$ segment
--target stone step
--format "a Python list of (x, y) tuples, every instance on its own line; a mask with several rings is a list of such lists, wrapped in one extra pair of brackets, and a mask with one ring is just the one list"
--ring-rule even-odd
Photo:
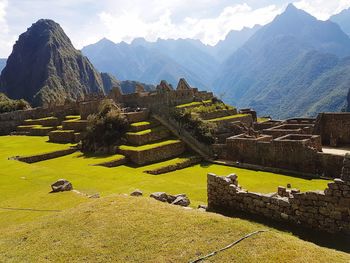
[(119, 166), (125, 164), (127, 161), (126, 157), (123, 155), (117, 154), (110, 158), (107, 158), (110, 160), (102, 162), (101, 163), (93, 164), (93, 166), (102, 166), (110, 168)]
[(45, 117), (47, 118), (33, 119), (28, 119), (24, 121), (24, 125), (41, 125), (47, 127), (55, 127), (59, 125), (59, 121), (58, 118), (54, 117)]
[(75, 142), (75, 131), (73, 130), (54, 130), (56, 131), (52, 131), (48, 134), (49, 136), (49, 140), (50, 142), (61, 143), (71, 143)]
[(182, 169), (192, 166), (201, 162), (202, 160), (203, 159), (199, 156), (190, 156), (188, 157), (184, 157), (176, 158), (172, 160), (170, 160), (171, 164), (166, 165), (150, 170), (143, 171), (150, 174), (157, 175), (166, 173)]
[(156, 143), (148, 144), (141, 146), (135, 146), (123, 145), (119, 146), (119, 152), (127, 157), (132, 162), (139, 165), (143, 165), (161, 161), (181, 155), (185, 150), (185, 146), (183, 142), (179, 140), (168, 140), (166, 141), (158, 142)]
[(21, 125), (16, 127), (17, 132), (25, 132), (30, 133), (26, 135), (37, 136), (47, 136), (49, 133), (50, 132), (56, 129), (55, 127), (51, 127), (39, 125)]
[(38, 154), (29, 156), (18, 156), (10, 158), (11, 159), (13, 159), (27, 163), (34, 163), (42, 161), (56, 158), (68, 155), (73, 153), (77, 151), (77, 149), (73, 147), (69, 148), (51, 152)]
[(129, 129), (130, 132), (138, 132), (152, 128), (159, 126), (159, 122), (155, 120), (148, 120), (150, 121), (145, 121), (141, 122), (131, 123)]
[(67, 120), (62, 122), (62, 129), (65, 130), (74, 130), (76, 132), (81, 132), (86, 130), (87, 126), (87, 120), (73, 119), (69, 120)]
[(129, 144), (138, 146), (143, 145), (162, 140), (168, 138), (171, 134), (169, 130), (162, 126), (157, 126), (159, 127), (152, 128), (145, 130), (137, 132), (127, 132), (125, 136)]

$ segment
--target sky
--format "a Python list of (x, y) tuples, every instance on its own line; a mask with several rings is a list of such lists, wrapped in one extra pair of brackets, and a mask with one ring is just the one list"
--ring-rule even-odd
[(26, 31), (31, 24), (42, 18), (52, 19), (59, 23), (71, 39), (75, 47), (79, 49), (86, 45), (94, 43), (105, 37), (117, 43), (123, 41), (130, 43), (134, 38), (143, 37), (149, 41), (155, 41), (159, 38), (168, 39), (186, 38), (199, 39), (205, 44), (214, 45), (220, 40), (224, 39), (229, 30), (240, 30), (244, 27), (252, 27), (256, 24), (264, 25), (270, 22), (279, 14), (283, 12), (288, 4), (292, 2), (297, 7), (306, 11), (321, 20), (327, 20), (330, 16), (350, 7), (350, 0), (243, 0), (53, 0), (0, 0), (0, 57), (6, 57), (11, 53), (12, 47), (20, 34)]

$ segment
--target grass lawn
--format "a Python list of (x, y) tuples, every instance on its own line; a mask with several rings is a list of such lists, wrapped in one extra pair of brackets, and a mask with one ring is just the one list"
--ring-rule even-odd
[[(147, 195), (156, 191), (163, 191), (174, 194), (185, 193), (190, 197), (192, 207), (206, 203), (206, 173), (211, 172), (221, 175), (226, 175), (230, 173), (236, 173), (239, 177), (239, 183), (248, 190), (259, 192), (275, 192), (279, 185), (286, 186), (287, 183), (291, 183), (293, 187), (303, 190), (324, 190), (327, 184), (326, 180), (309, 180), (263, 172), (259, 172), (212, 164), (199, 164), (189, 168), (160, 175), (152, 175), (142, 172), (170, 164), (175, 161), (167, 161), (142, 167), (121, 166), (113, 168), (109, 168), (91, 165), (107, 161), (114, 158), (110, 156), (83, 155), (79, 152), (62, 157), (32, 164), (28, 164), (13, 160), (8, 160), (8, 157), (19, 155), (24, 156), (69, 148), (70, 144), (63, 144), (47, 143), (48, 137), (12, 136), (0, 136), (0, 207), (46, 209), (64, 209), (72, 207), (87, 199), (70, 192), (59, 194), (49, 194), (51, 184), (58, 179), (63, 178), (70, 180), (74, 188), (84, 193), (90, 194), (99, 193), (102, 197), (112, 194), (129, 193), (137, 188), (141, 189)], [(25, 211), (12, 211), (0, 209), (0, 229), (5, 226), (27, 221), (50, 212), (37, 212), (29, 213)]]
[[(247, 234), (257, 230), (267, 229), (266, 226), (236, 218), (229, 218), (216, 214), (201, 212), (197, 210), (188, 210), (162, 203), (152, 199), (143, 197), (131, 197), (119, 195), (113, 195), (108, 197), (89, 201), (74, 208), (40, 218), (36, 221), (3, 229), (0, 238), (0, 262), (7, 262), (178, 262), (188, 262), (223, 247)], [(334, 250), (320, 247), (316, 245), (302, 240), (287, 233), (269, 229), (269, 231), (254, 236), (245, 240), (233, 247), (210, 258), (207, 262), (330, 262), (349, 262), (350, 255)]]
[[(222, 175), (236, 173), (239, 177), (239, 182), (244, 188), (258, 192), (269, 192), (276, 191), (277, 186), (291, 183), (293, 187), (308, 190), (324, 189), (328, 181), (320, 180), (308, 180), (281, 175), (247, 170), (205, 163), (181, 170), (160, 175), (152, 175), (142, 172), (176, 162), (177, 158), (156, 164), (140, 167), (123, 166), (111, 168), (90, 165), (114, 159), (117, 156), (95, 155), (85, 155), (79, 152), (66, 156), (33, 164), (29, 164), (7, 159), (12, 156), (37, 154), (67, 148), (70, 144), (47, 143), (48, 137), (10, 136), (1, 136), (0, 144), (0, 262), (42, 262), (46, 261), (77, 262), (185, 262), (224, 246), (246, 234), (266, 226), (241, 219), (200, 212), (196, 210), (191, 211), (158, 202), (149, 198), (133, 198), (117, 194), (129, 193), (137, 188), (142, 190), (146, 196), (155, 191), (164, 191), (172, 194), (185, 193), (190, 197), (192, 207), (206, 203), (206, 173), (212, 172)], [(348, 254), (325, 248), (304, 241), (288, 233), (272, 230), (251, 238), (242, 242), (233, 248), (215, 256), (209, 262), (303, 262), (349, 262), (350, 258)], [(61, 178), (69, 179), (76, 190), (86, 194), (99, 193), (102, 198), (94, 200), (72, 192), (49, 194), (50, 184)]]

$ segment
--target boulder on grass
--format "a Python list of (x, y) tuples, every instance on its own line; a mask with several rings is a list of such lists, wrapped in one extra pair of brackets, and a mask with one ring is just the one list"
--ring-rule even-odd
[(143, 192), (141, 190), (137, 189), (130, 194), (132, 196), (142, 196), (143, 194)]
[(164, 202), (168, 202), (168, 195), (164, 192), (157, 192), (153, 193), (149, 196), (159, 201)]
[(67, 180), (63, 179), (60, 179), (51, 185), (52, 191), (53, 192), (58, 192), (69, 191), (73, 190), (73, 187), (71, 183)]
[(182, 206), (186, 207), (190, 205), (190, 201), (186, 195), (178, 195), (178, 197), (170, 204)]

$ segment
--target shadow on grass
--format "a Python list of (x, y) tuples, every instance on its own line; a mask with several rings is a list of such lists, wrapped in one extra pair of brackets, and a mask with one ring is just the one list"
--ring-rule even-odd
[(88, 153), (84, 153), (80, 152), (82, 153), (78, 155), (77, 158), (92, 159), (102, 159), (110, 157), (114, 155), (115, 154), (104, 154)]
[(314, 230), (303, 226), (298, 226), (291, 223), (285, 222), (280, 222), (269, 219), (265, 217), (244, 212), (228, 212), (222, 209), (217, 209), (219, 210), (209, 212), (219, 213), (225, 216), (229, 217), (233, 217), (242, 219), (247, 220), (253, 223), (259, 223), (278, 230), (284, 232), (290, 233), (299, 238), (305, 241), (313, 243), (320, 246), (345, 252), (350, 254), (350, 236), (343, 234), (332, 234), (324, 232)]

